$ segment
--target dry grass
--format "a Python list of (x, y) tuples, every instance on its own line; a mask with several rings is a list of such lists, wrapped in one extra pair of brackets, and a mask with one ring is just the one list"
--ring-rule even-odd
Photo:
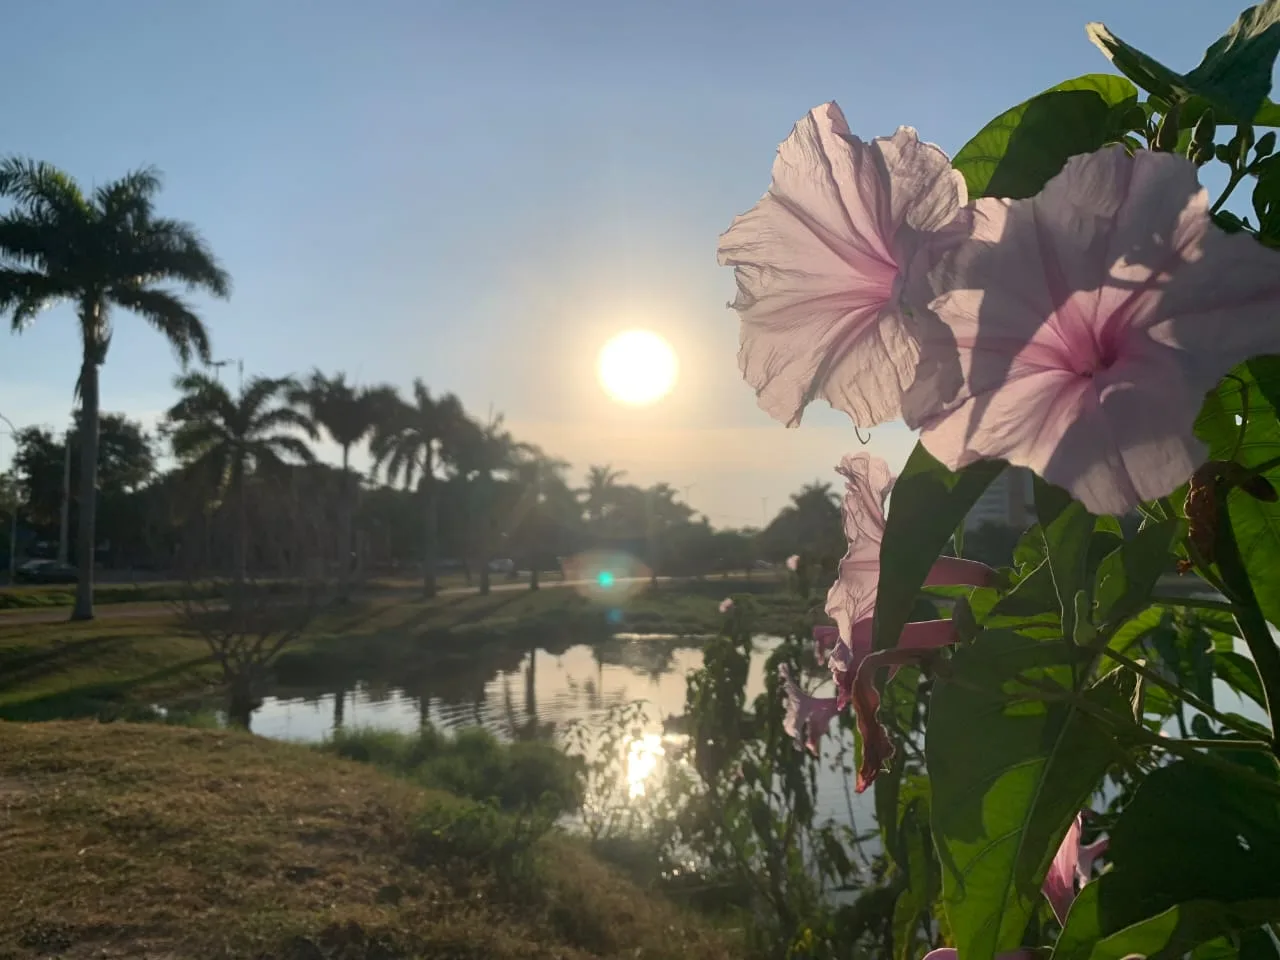
[(479, 861), (464, 871), (415, 859), (414, 825), (429, 807), (437, 823), (462, 802), (394, 780), (367, 767), (242, 734), (120, 724), (62, 723), (0, 725), (0, 957), (343, 957), (574, 958), (592, 956), (726, 958), (736, 950), (671, 907), (637, 890), (571, 844), (550, 836), (539, 844), (536, 887), (516, 896)]

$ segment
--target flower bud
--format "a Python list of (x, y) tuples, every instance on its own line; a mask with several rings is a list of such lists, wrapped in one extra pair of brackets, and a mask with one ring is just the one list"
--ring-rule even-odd
[(1255, 157), (1260, 158), (1269, 156), (1274, 152), (1276, 144), (1277, 136), (1274, 131), (1268, 131), (1262, 138), (1258, 140), (1255, 150)]

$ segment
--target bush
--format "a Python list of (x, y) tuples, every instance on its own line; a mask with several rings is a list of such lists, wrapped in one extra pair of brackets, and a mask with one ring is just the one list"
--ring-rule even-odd
[(411, 860), (418, 865), (440, 868), (460, 886), (472, 883), (477, 874), (488, 874), (506, 891), (534, 891), (538, 873), (534, 847), (554, 826), (555, 813), (548, 808), (533, 808), (514, 814), (504, 813), (492, 804), (462, 801), (454, 803), (431, 802), (414, 825)]
[(339, 730), (321, 748), (339, 756), (378, 767), (428, 786), (478, 801), (493, 801), (501, 811), (546, 810), (554, 817), (578, 809), (582, 801), (582, 763), (546, 741), (523, 741), (506, 744), (482, 728), (467, 728), (450, 737), (429, 726), (414, 734), (372, 729)]

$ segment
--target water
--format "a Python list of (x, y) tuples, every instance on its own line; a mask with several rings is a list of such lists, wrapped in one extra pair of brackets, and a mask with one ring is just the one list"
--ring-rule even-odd
[[(260, 735), (290, 741), (319, 742), (337, 727), (372, 727), (412, 733), (425, 721), (442, 730), (479, 725), (504, 738), (514, 737), (534, 724), (561, 734), (574, 721), (599, 728), (610, 708), (645, 700), (647, 715), (616, 760), (632, 797), (641, 797), (661, 779), (664, 761), (684, 739), (666, 734), (662, 720), (684, 713), (687, 674), (703, 665), (697, 638), (619, 635), (600, 645), (573, 645), (553, 653), (543, 649), (481, 651), (435, 663), (400, 682), (353, 682), (349, 690), (295, 691), (267, 699), (252, 718), (252, 729)], [(852, 745), (834, 730), (822, 743), (824, 763), (818, 777), (817, 820), (831, 818), (860, 832), (874, 826), (873, 795), (855, 796), (848, 778), (834, 767), (843, 745), (852, 757)], [(1213, 682), (1217, 707), (1265, 724), (1263, 711), (1219, 681)], [(747, 692), (749, 701), (764, 690), (764, 665), (777, 640), (758, 638), (751, 659)], [(1172, 737), (1179, 733), (1173, 720), (1165, 728)]]
[[(343, 692), (331, 691), (269, 697), (252, 717), (253, 732), (280, 740), (319, 742), (339, 726), (352, 728), (373, 727), (412, 733), (425, 721), (442, 730), (481, 725), (501, 737), (514, 737), (532, 722), (562, 731), (572, 722), (600, 726), (610, 708), (640, 700), (646, 702), (646, 717), (618, 760), (632, 796), (641, 796), (661, 777), (664, 757), (684, 739), (664, 733), (663, 720), (684, 713), (687, 674), (703, 665), (697, 638), (619, 635), (605, 644), (571, 646), (559, 653), (535, 648), (513, 658), (509, 651), (493, 653), (487, 664), (482, 653), (468, 664), (466, 679), (433, 683), (431, 693), (414, 692), (394, 685), (360, 682)], [(851, 805), (857, 830), (873, 826), (872, 796), (855, 797), (844, 775), (824, 765), (818, 781), (818, 817), (849, 822)], [(748, 700), (764, 691), (764, 665), (777, 640), (762, 637), (756, 641), (748, 676)], [(834, 761), (841, 741), (831, 736), (823, 743), (823, 757)]]

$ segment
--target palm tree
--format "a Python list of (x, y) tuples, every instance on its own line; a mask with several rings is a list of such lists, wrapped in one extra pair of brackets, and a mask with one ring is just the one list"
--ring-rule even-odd
[(626, 476), (626, 471), (614, 470), (609, 464), (601, 466), (595, 465), (589, 467), (585, 486), (581, 491), (588, 514), (593, 523), (598, 526), (603, 518), (605, 510), (612, 502), (619, 480)]
[(184, 367), (193, 356), (210, 359), (209, 337), (203, 323), (181, 296), (162, 284), (170, 281), (189, 291), (200, 290), (225, 298), (231, 281), (199, 234), (189, 224), (155, 215), (154, 202), (162, 183), (155, 169), (140, 169), (85, 193), (72, 177), (50, 165), (16, 157), (0, 161), (0, 196), (13, 201), (13, 207), (0, 217), (0, 314), (10, 314), (14, 332), (23, 331), (41, 311), (63, 301), (75, 305), (80, 328), (81, 362), (77, 387), (84, 421), (78, 542), (79, 577), (72, 620), (92, 619), (99, 411), (99, 367), (104, 363), (112, 334), (112, 309), (119, 308), (139, 315), (167, 338)]
[(412, 404), (398, 400), (375, 427), (369, 450), (375, 459), (375, 470), (383, 469), (389, 483), (394, 484), (401, 475), (406, 488), (411, 487), (416, 477), (420, 477), (419, 488), (423, 501), (423, 597), (435, 597), (437, 590), (436, 576), (438, 529), (438, 496), (436, 470), (442, 449), (448, 449), (462, 431), (466, 416), (459, 398), (449, 393), (435, 400), (421, 379), (414, 379)]
[(494, 528), (495, 488), (496, 474), (512, 469), (515, 445), (509, 433), (503, 429), (503, 419), (500, 415), (483, 428), (471, 421), (461, 432), (455, 446), (454, 466), (457, 473), (466, 483), (470, 502), (470, 513), (480, 574), (479, 593), (484, 596), (490, 592), (490, 563)]
[(297, 385), (289, 378), (252, 377), (235, 398), (222, 384), (202, 373), (191, 373), (175, 378), (175, 387), (185, 395), (167, 412), (174, 455), (196, 475), (212, 483), (215, 497), (235, 496), (237, 524), (236, 575), (241, 581), (246, 577), (249, 533), (246, 488), (247, 474), (282, 466), (288, 456), (308, 464), (315, 460), (310, 447), (292, 431), (301, 431), (314, 439), (318, 432), (305, 415), (288, 405), (286, 398)]
[(397, 400), (393, 390), (388, 387), (361, 388), (347, 383), (345, 375), (341, 372), (329, 378), (317, 369), (313, 371), (306, 382), (291, 392), (290, 399), (308, 410), (311, 420), (328, 434), (331, 440), (340, 446), (342, 453), (343, 490), (339, 537), (342, 562), (340, 572), (340, 591), (344, 600), (349, 589), (353, 535), (352, 526), (358, 488), (349, 465), (351, 448), (364, 439)]
[(535, 444), (519, 443), (513, 447), (515, 478), (520, 491), (512, 527), (526, 530), (530, 578), (529, 589), (535, 591), (540, 589), (539, 562), (545, 554), (548, 531), (547, 501), (553, 487), (564, 486), (563, 473), (570, 466), (567, 462), (547, 456)]

